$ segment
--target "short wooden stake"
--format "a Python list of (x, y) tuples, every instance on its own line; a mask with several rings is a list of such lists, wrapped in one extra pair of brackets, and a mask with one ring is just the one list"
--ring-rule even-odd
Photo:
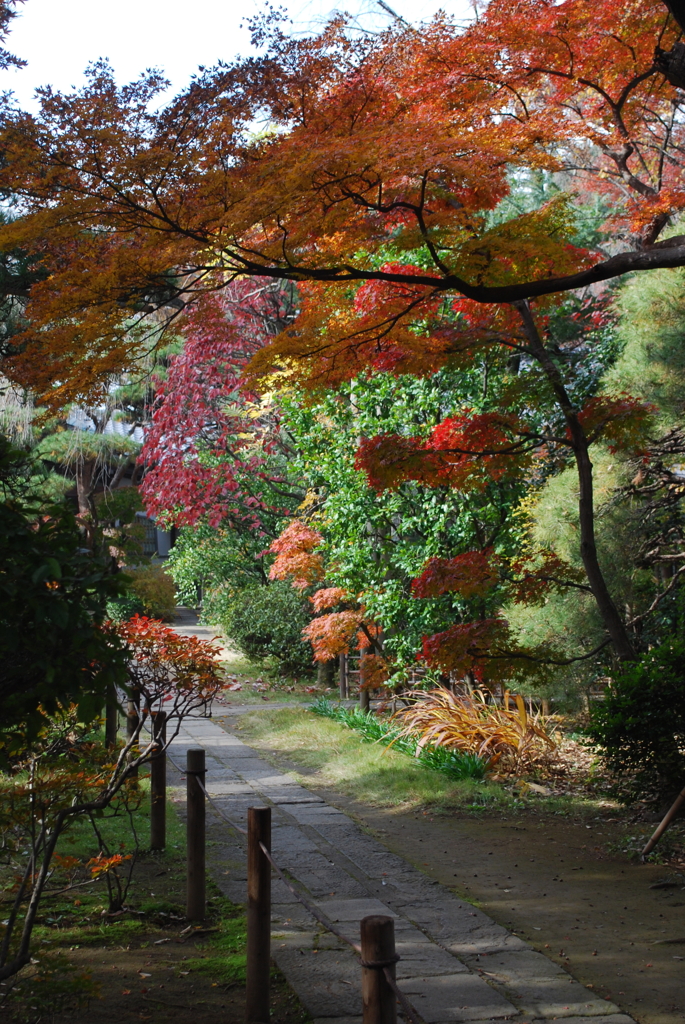
[(158, 711), (152, 715), (153, 738), (160, 745), (160, 750), (152, 756), (150, 763), (150, 850), (164, 850), (166, 843), (166, 754), (162, 749), (166, 742), (166, 712)]
[[(127, 742), (131, 740), (137, 729), (140, 715), (140, 692), (135, 688), (131, 690), (127, 706), (126, 724)], [(137, 767), (130, 772), (130, 777), (137, 778), (140, 772)], [(129, 752), (129, 760), (133, 760), (135, 755)]]
[(396, 961), (394, 927), (394, 919), (388, 916), (372, 915), (361, 919), (362, 980), (363, 1024), (397, 1024), (396, 995), (387, 980), (382, 967), (387, 966), (394, 980), (396, 969)]
[(105, 743), (108, 748), (112, 749), (116, 746), (118, 733), (118, 714), (117, 697), (116, 692), (113, 687), (109, 687), (107, 693), (105, 711)]
[(260, 845), (262, 842), (267, 850), (271, 851), (271, 807), (249, 807), (248, 811), (247, 950), (246, 1019), (249, 1024), (268, 1024), (270, 1012), (269, 1002), (271, 902), (271, 866)]
[(360, 651), (359, 668), (360, 666), (359, 677), (359, 683), (360, 687), (359, 696), (359, 705), (360, 709), (368, 713), (370, 710), (370, 690), (367, 686), (367, 672), (366, 661), (367, 655), (372, 653), (372, 648), (364, 648)]
[(342, 653), (339, 657), (339, 693), (340, 701), (349, 698), (348, 673), (348, 656)]
[(187, 751), (187, 900), (186, 915), (189, 920), (204, 920), (206, 911), (205, 902), (205, 798), (200, 782), (204, 784), (205, 772), (205, 752), (203, 748), (192, 748)]

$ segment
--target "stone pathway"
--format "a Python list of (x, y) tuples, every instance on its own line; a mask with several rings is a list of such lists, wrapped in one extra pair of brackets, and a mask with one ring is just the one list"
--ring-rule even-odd
[[(397, 968), (398, 983), (427, 1023), (513, 1020), (521, 1024), (563, 1018), (569, 1024), (634, 1024), (614, 1004), (599, 998), (555, 964), (477, 909), (388, 851), (346, 815), (300, 785), (293, 776), (278, 772), (246, 744), (207, 718), (189, 718), (169, 751), (177, 764), (185, 765), (185, 752), (189, 746), (204, 746), (207, 756), (207, 790), (228, 817), (244, 826), (250, 804), (271, 804), (273, 857), (311, 901), (350, 938), (359, 942), (359, 920), (366, 915), (380, 913), (394, 916), (399, 961)], [(320, 926), (280, 880), (274, 876), (272, 894), (272, 956), (317, 1024), (358, 1024), (361, 1020), (360, 968), (354, 951)], [(212, 835), (221, 837), (210, 853), (214, 878), (225, 895), (235, 903), (244, 903), (246, 882), (245, 846), (243, 838), (215, 817)]]

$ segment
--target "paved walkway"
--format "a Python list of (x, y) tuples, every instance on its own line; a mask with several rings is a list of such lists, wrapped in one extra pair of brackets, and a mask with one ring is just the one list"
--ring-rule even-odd
[[(397, 966), (398, 983), (427, 1023), (513, 1020), (520, 1023), (565, 1018), (566, 1024), (631, 1024), (633, 1020), (577, 982), (566, 972), (471, 905), (406, 863), (364, 832), (349, 817), (268, 764), (253, 749), (208, 718), (189, 719), (170, 750), (175, 762), (184, 764), (187, 747), (203, 745), (207, 754), (207, 790), (228, 817), (245, 826), (248, 805), (271, 804), (273, 858), (312, 902), (349, 937), (359, 942), (359, 919), (369, 914), (382, 913), (394, 916), (399, 962)], [(272, 895), (272, 956), (317, 1024), (358, 1024), (361, 1020), (360, 968), (354, 951), (318, 925), (282, 882), (274, 876)], [(226, 896), (236, 903), (245, 903), (246, 873), (244, 840), (227, 826), (213, 826), (211, 835), (221, 837), (209, 854), (215, 879)]]

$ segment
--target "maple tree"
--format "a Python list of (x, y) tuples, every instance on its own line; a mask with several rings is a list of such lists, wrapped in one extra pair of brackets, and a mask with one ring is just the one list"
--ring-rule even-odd
[[(550, 447), (576, 460), (580, 489), (581, 552), (588, 581), (617, 655), (628, 660), (636, 653), (601, 572), (594, 535), (591, 444), (599, 441), (598, 427), (624, 426), (612, 443), (634, 444), (649, 412), (628, 396), (611, 395), (585, 411), (575, 403), (547, 326), (558, 295), (636, 271), (685, 265), (685, 237), (659, 238), (666, 224), (683, 209), (681, 98), (673, 83), (679, 28), (658, 0), (588, 6), (585, 0), (494, 0), (464, 31), (441, 17), (417, 31), (398, 24), (376, 37), (352, 36), (338, 17), (316, 38), (290, 39), (276, 27), (261, 29), (265, 54), (202, 74), (164, 110), (151, 112), (162, 82), (156, 74), (118, 90), (106, 65), (93, 66), (89, 87), (70, 96), (43, 90), (41, 115), (6, 115), (1, 137), (6, 159), (0, 183), (21, 197), (27, 214), (0, 231), (3, 246), (23, 246), (51, 272), (31, 289), (26, 330), (18, 337), (7, 371), (55, 402), (85, 392), (129, 361), (152, 311), (163, 309), (172, 324), (181, 307), (245, 275), (299, 283), (299, 316), (253, 359), (253, 373), (311, 388), (334, 386), (365, 371), (426, 374), (446, 365), (468, 367), (476, 351), (505, 350), (536, 366), (559, 411), (551, 437), (526, 421), (524, 401), (513, 418), (488, 410), (473, 416), (466, 407), (435, 428), (431, 438), (366, 441), (359, 460), (384, 485), (420, 476), (464, 487), (525, 469), (525, 460)], [(574, 192), (593, 188), (612, 204), (613, 255), (574, 243)], [(569, 190), (526, 212), (506, 212), (512, 177), (531, 169), (566, 175)], [(253, 127), (261, 118), (274, 129), (255, 137)]]
[(141, 456), (146, 469), (141, 492), (149, 514), (157, 516), (176, 526), (194, 526), (200, 522), (273, 537), (283, 516), (302, 495), (287, 473), (287, 441), (280, 427), (278, 408), (245, 387), (242, 377), (249, 359), (293, 318), (293, 293), (269, 279), (242, 279), (215, 294), (206, 295), (191, 311), (181, 326), (184, 347), (171, 359), (165, 381), (159, 382)]
[[(11, 780), (0, 792), (3, 816), (11, 816), (16, 831), (11, 838), (10, 855), (23, 865), (9, 898), (9, 911), (0, 948), (0, 980), (15, 976), (31, 960), (31, 939), (41, 899), (52, 874), (58, 841), (78, 817), (94, 818), (110, 807), (113, 813), (138, 796), (137, 770), (174, 741), (184, 717), (207, 706), (223, 684), (216, 660), (219, 646), (193, 637), (184, 637), (157, 620), (136, 616), (127, 622), (102, 627), (125, 650), (127, 669), (126, 687), (141, 711), (131, 735), (111, 751), (92, 735), (92, 718), (85, 722), (75, 705), (53, 703), (51, 715), (43, 709), (42, 728), (34, 741), (15, 753)], [(94, 875), (111, 873), (123, 859), (122, 853), (102, 854), (89, 865)], [(147, 730), (151, 714), (159, 710), (166, 711), (167, 730), (164, 742)]]

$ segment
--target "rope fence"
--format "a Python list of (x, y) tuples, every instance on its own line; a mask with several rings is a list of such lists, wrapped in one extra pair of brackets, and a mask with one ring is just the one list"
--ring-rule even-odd
[[(203, 780), (205, 774), (203, 749), (188, 750), (189, 762), (191, 755), (197, 767), (183, 769), (167, 752), (167, 758), (178, 772), (187, 779), (189, 804), (195, 799), (195, 787), (210, 804), (220, 819), (248, 840), (248, 1021), (264, 1021), (268, 1018), (268, 975), (264, 981), (264, 959), (268, 965), (270, 958), (270, 945), (250, 957), (251, 864), (256, 848), (287, 888), (314, 919), (328, 931), (353, 949), (358, 956), (362, 972), (362, 992), (364, 1007), (363, 1024), (391, 1024), (396, 1017), (395, 998), (411, 1024), (427, 1024), (423, 1018), (397, 985), (394, 967), (401, 958), (395, 951), (394, 922), (391, 917), (376, 915), (361, 920), (361, 945), (350, 939), (306, 897), (295, 887), (274, 858), (270, 849), (270, 823), (271, 808), (249, 808), (247, 813), (264, 811), (269, 833), (269, 843), (258, 835), (252, 835), (256, 824), (248, 818), (248, 830), (229, 818), (207, 790)], [(268, 895), (263, 891), (254, 912), (263, 925), (265, 903), (268, 908), (268, 929), (270, 942), (270, 887)], [(197, 874), (194, 864), (190, 864), (191, 841), (189, 835), (189, 890), (192, 878)], [(250, 1014), (250, 991), (252, 987), (257, 1005)], [(258, 983), (251, 986), (251, 977), (258, 972), (260, 976)], [(392, 1008), (388, 1004), (388, 992), (392, 993)], [(378, 975), (382, 975), (385, 985), (379, 985)], [(264, 1007), (265, 989), (267, 1002)]]

